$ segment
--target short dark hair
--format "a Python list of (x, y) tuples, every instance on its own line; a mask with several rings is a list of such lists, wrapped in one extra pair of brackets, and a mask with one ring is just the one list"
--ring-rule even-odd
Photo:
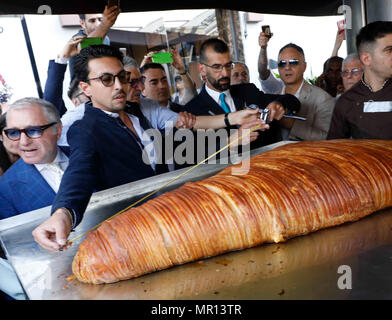
[(74, 98), (80, 93), (81, 89), (79, 86), (80, 81), (78, 79), (74, 78), (71, 82), (67, 93), (68, 97), (72, 100)]
[(333, 56), (329, 58), (324, 62), (323, 69), (324, 74), (327, 70), (328, 66), (329, 63), (333, 62), (337, 62), (342, 64), (343, 62), (343, 58), (338, 56)]
[(80, 19), (84, 21), (85, 21), (86, 17), (85, 18), (85, 14), (78, 14)]
[(205, 53), (207, 49), (207, 48), (211, 48), (215, 51), (214, 52), (222, 54), (225, 53), (229, 52), (229, 48), (227, 44), (223, 41), (217, 38), (210, 38), (203, 42), (200, 48), (200, 62), (203, 63), (207, 62), (206, 54)]
[(356, 37), (356, 43), (357, 49), (359, 54), (361, 54), (366, 46), (369, 51), (371, 45), (372, 47), (376, 40), (383, 37), (388, 34), (392, 34), (392, 22), (388, 21), (376, 21), (369, 24), (360, 29), (359, 33)]
[(289, 43), (287, 44), (280, 49), (278, 55), (284, 50), (288, 48), (292, 48), (299, 52), (299, 53), (303, 55), (305, 61), (305, 55), (303, 49), (299, 46), (293, 43)]
[(119, 49), (111, 46), (105, 45), (93, 45), (82, 49), (79, 54), (74, 57), (74, 73), (76, 78), (80, 81), (87, 82), (89, 72), (90, 72), (88, 65), (89, 61), (93, 59), (106, 57), (110, 57), (117, 58), (120, 62), (122, 64), (123, 55)]
[(164, 71), (165, 71), (164, 67), (161, 64), (157, 63), (148, 63), (144, 65), (140, 68), (140, 73), (143, 75), (147, 70), (152, 69), (160, 69)]

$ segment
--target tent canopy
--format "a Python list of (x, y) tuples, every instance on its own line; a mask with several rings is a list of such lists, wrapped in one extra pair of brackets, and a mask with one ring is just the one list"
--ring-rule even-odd
[[(148, 1), (120, 0), (120, 6), (123, 12), (156, 11), (183, 9), (202, 9), (217, 8), (269, 14), (281, 14), (305, 16), (320, 16), (337, 15), (339, 6), (343, 5), (343, 0), (321, 0), (317, 1), (311, 0), (273, 1), (267, 0), (263, 1), (245, 0), (233, 2), (232, 1), (212, 0), (200, 0), (194, 1), (180, 0), (160, 1), (152, 0)], [(45, 0), (47, 1), (37, 0), (15, 0), (2, 3), (0, 7), (0, 14), (32, 14), (45, 13), (45, 5), (50, 8), (45, 14), (69, 14), (102, 12), (107, 1), (103, 0), (95, 1), (91, 0), (87, 1), (73, 0), (63, 1)], [(42, 12), (38, 12), (40, 7)]]

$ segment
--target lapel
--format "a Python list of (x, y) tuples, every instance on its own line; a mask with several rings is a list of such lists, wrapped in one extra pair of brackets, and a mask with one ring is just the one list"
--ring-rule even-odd
[(204, 85), (199, 95), (201, 97), (199, 98), (203, 100), (203, 105), (205, 109), (205, 114), (208, 115), (214, 115), (223, 114), (224, 112), (220, 105), (216, 103), (214, 99), (209, 95), (205, 88), (206, 85)]
[(37, 203), (37, 201), (47, 202), (49, 200), (55, 198), (55, 193), (53, 190), (38, 171), (34, 165), (30, 165), (23, 162), (18, 171), (15, 183), (17, 183), (18, 191), (19, 195), (23, 196), (23, 202), (27, 204), (32, 203)]
[(309, 97), (310, 99), (312, 89), (310, 84), (305, 80), (305, 81), (299, 95), (299, 99), (301, 103), (301, 107), (298, 113), (298, 115), (302, 116), (306, 116), (308, 113)]
[[(206, 90), (204, 85), (200, 93), (200, 97), (203, 101), (203, 105), (205, 105), (207, 109), (207, 113), (210, 114), (208, 111), (210, 111), (215, 115), (224, 113), (223, 109), (222, 109), (218, 103), (216, 103), (214, 99), (210, 96)], [(236, 95), (236, 93), (232, 90), (232, 86), (230, 89), (230, 93), (234, 102), (234, 104), (236, 108), (236, 110), (240, 110), (244, 109), (245, 103), (243, 99)]]

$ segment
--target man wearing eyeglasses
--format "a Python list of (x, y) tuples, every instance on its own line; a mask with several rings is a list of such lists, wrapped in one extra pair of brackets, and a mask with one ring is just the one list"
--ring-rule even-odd
[(260, 52), (258, 62), (258, 69), (262, 90), (268, 93), (283, 93), (295, 95), (301, 103), (301, 109), (296, 115), (303, 119), (286, 118), (280, 121), (282, 128), (282, 135), (285, 140), (294, 140), (298, 141), (305, 140), (322, 140), (326, 138), (330, 123), (334, 106), (334, 99), (325, 91), (305, 81), (303, 75), (305, 71), (306, 67), (305, 55), (301, 47), (291, 43), (286, 45), (280, 49), (278, 57), (278, 71), (281, 79), (277, 79), (272, 72), (268, 69), (267, 48), (270, 38), (266, 36), (264, 32), (260, 32), (259, 39)]
[[(75, 39), (80, 36), (85, 37), (98, 37), (103, 39), (103, 44), (110, 45), (110, 40), (107, 34), (109, 30), (115, 23), (117, 18), (121, 11), (120, 7), (114, 6), (106, 6), (102, 14), (79, 14), (79, 20), (81, 28), (76, 34), (72, 36), (72, 39)], [(74, 73), (73, 69), (74, 61), (73, 56), (69, 61), (71, 81), (74, 79)]]
[(343, 82), (344, 90), (345, 91), (349, 90), (350, 89), (359, 81), (360, 81), (363, 74), (363, 69), (359, 57), (357, 53), (351, 53), (343, 60), (342, 65), (342, 71), (341, 73)]
[(25, 98), (17, 101), (12, 104), (6, 114), (6, 126), (3, 131), (9, 140), (14, 141), (20, 158), (0, 179), (0, 219), (5, 218), (51, 205), (60, 184), (62, 173), (68, 166), (68, 158), (62, 150), (56, 146), (61, 133), (62, 127), (58, 111), (55, 106), (48, 102), (37, 98)]
[(336, 104), (331, 123), (327, 139), (355, 138), (353, 139), (392, 139), (392, 37), (392, 22), (388, 21), (377, 21), (367, 25), (361, 29), (356, 38), (356, 44), (363, 70), (362, 78), (340, 97)]
[[(231, 85), (231, 73), (234, 65), (231, 59), (229, 49), (226, 43), (221, 40), (215, 38), (211, 38), (202, 43), (200, 50), (200, 61), (198, 65), (201, 75), (205, 76), (206, 82), (202, 88), (198, 96), (189, 102), (184, 109), (189, 112), (196, 115), (206, 115), (229, 114), (238, 110), (242, 110), (253, 104), (262, 109), (266, 109), (270, 110), (270, 118), (271, 122), (269, 130), (260, 133), (256, 141), (252, 142), (251, 149), (270, 144), (281, 140), (279, 127), (274, 120), (280, 120), (287, 110), (298, 110), (300, 106), (299, 102), (293, 95), (279, 95), (265, 94), (261, 91), (252, 83)], [(234, 129), (230, 125), (227, 130)]]

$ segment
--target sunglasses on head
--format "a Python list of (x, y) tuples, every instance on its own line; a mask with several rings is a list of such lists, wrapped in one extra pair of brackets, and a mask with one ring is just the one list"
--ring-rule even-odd
[(105, 87), (110, 87), (114, 84), (116, 76), (122, 84), (125, 84), (129, 82), (129, 78), (131, 73), (124, 70), (122, 70), (116, 75), (114, 75), (110, 73), (105, 73), (98, 77), (94, 78), (87, 79), (87, 81), (94, 80), (100, 80)]
[(11, 140), (16, 141), (20, 139), (22, 131), (23, 132), (30, 138), (33, 139), (40, 138), (43, 134), (44, 131), (48, 128), (56, 124), (57, 124), (57, 122), (53, 122), (46, 125), (40, 126), (31, 126), (24, 129), (19, 129), (15, 128), (5, 129), (3, 130), (6, 136)]
[(295, 66), (299, 64), (299, 60), (297, 59), (291, 59), (287, 60), (280, 60), (278, 63), (278, 67), (281, 68), (286, 67), (287, 63), (291, 66)]

